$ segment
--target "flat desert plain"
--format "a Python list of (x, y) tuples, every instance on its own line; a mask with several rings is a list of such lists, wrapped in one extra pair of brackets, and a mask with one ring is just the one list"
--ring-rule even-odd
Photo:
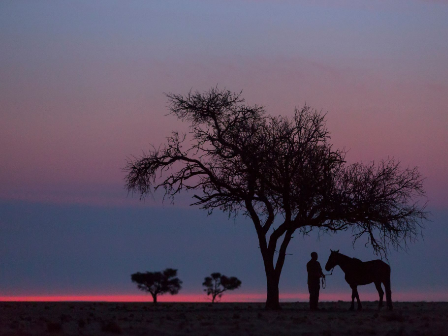
[(114, 334), (129, 335), (269, 335), (324, 335), (448, 335), (448, 302), (394, 302), (394, 311), (390, 312), (385, 309), (378, 311), (376, 302), (365, 302), (363, 311), (348, 311), (349, 302), (320, 302), (321, 311), (309, 312), (307, 302), (282, 303), (282, 311), (265, 311), (263, 303), (159, 303), (155, 306), (151, 303), (72, 302), (0, 302), (0, 335), (110, 335)]

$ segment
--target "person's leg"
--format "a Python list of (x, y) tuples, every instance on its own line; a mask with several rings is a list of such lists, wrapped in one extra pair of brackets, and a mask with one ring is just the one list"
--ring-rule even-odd
[(314, 286), (311, 284), (308, 285), (310, 295), (310, 299), (309, 304), (310, 302), (310, 308), (311, 310), (315, 310), (316, 308), (316, 295), (315, 286)]
[(308, 283), (309, 295), (310, 293), (309, 299), (309, 303), (311, 311), (313, 308), (313, 290), (311, 285), (309, 284)]
[(311, 310), (315, 310), (317, 309), (319, 293), (319, 287), (321, 286), (314, 284), (309, 284), (310, 300), (310, 308)]

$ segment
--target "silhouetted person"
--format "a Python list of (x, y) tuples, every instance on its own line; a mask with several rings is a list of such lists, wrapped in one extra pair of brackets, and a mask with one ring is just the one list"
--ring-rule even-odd
[(311, 252), (311, 260), (307, 263), (308, 281), (308, 285), (310, 296), (310, 310), (318, 310), (318, 304), (320, 285), (320, 277), (326, 278), (322, 271), (321, 265), (317, 260), (319, 255), (315, 252)]

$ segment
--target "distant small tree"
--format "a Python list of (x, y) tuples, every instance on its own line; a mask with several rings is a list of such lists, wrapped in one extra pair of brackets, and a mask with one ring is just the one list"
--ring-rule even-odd
[(212, 296), (212, 303), (216, 302), (215, 301), (216, 297), (221, 298), (224, 292), (228, 290), (233, 290), (238, 288), (241, 286), (241, 282), (238, 278), (234, 277), (228, 277), (217, 272), (211, 274), (211, 277), (205, 277), (205, 281), (203, 282), (203, 286), (207, 288), (203, 290), (208, 294)]
[(163, 272), (150, 272), (142, 273), (138, 272), (131, 275), (132, 282), (137, 283), (137, 288), (143, 291), (148, 292), (152, 295), (154, 303), (157, 303), (157, 295), (162, 295), (166, 293), (170, 293), (172, 295), (177, 294), (181, 288), (182, 281), (177, 277), (177, 269), (166, 268)]

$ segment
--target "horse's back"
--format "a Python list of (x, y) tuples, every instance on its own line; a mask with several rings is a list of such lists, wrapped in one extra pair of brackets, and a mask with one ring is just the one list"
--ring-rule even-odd
[(364, 262), (354, 258), (351, 271), (346, 274), (346, 278), (347, 282), (352, 283), (359, 285), (365, 285), (374, 282), (385, 282), (390, 281), (390, 266), (384, 262), (380, 260), (375, 260)]
[(390, 266), (386, 263), (383, 261), (379, 259), (375, 260), (373, 260), (362, 263), (365, 264), (367, 266), (378, 269), (382, 269), (387, 270), (390, 272)]
[(368, 261), (363, 263), (366, 271), (373, 275), (377, 275), (380, 279), (382, 282), (384, 278), (385, 279), (390, 279), (391, 268), (388, 264), (381, 260), (377, 259), (377, 260)]

